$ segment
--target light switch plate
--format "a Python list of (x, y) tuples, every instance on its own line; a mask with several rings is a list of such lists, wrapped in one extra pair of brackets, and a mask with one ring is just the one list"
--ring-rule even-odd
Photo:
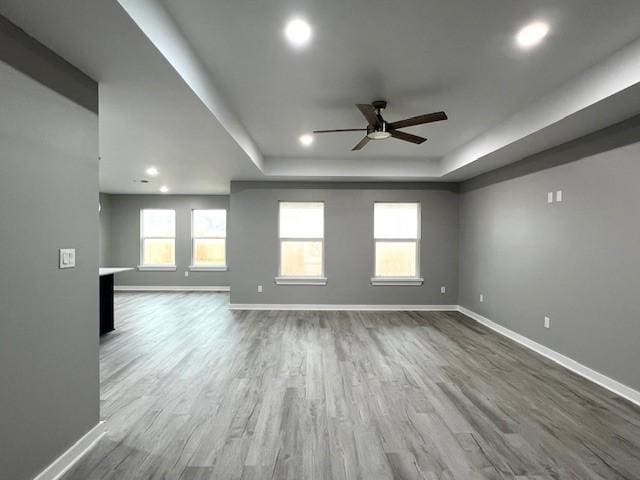
[(445, 286), (441, 286), (441, 292), (442, 294), (446, 293), (446, 288)]
[(63, 249), (59, 249), (59, 269), (75, 268), (75, 248), (65, 248)]
[(557, 190), (556, 193), (556, 202), (562, 202), (563, 200), (563, 191), (561, 190)]
[(553, 192), (548, 192), (547, 195), (547, 202), (549, 203), (553, 203), (553, 197), (554, 199)]

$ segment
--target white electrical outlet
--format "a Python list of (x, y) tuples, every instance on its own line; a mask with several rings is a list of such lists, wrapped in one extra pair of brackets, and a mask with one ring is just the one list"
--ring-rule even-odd
[(185, 277), (189, 277), (189, 271), (185, 271), (184, 274)]
[(554, 196), (553, 192), (548, 192), (547, 195), (547, 202), (549, 203), (553, 203), (553, 200)]
[(563, 200), (563, 191), (561, 190), (557, 190), (556, 193), (556, 199), (555, 197), (556, 202), (562, 202)]
[(59, 269), (75, 268), (75, 248), (66, 248), (64, 249), (59, 249)]
[(546, 316), (544, 318), (544, 327), (548, 329), (550, 328), (550, 318)]
[(480, 302), (484, 302), (484, 295), (482, 294), (479, 295), (479, 300)]
[(262, 285), (258, 285), (257, 290), (258, 293), (262, 293), (263, 291), (263, 287)]
[(441, 290), (440, 288), (441, 294), (445, 294), (446, 292), (446, 288), (445, 286), (441, 286)]

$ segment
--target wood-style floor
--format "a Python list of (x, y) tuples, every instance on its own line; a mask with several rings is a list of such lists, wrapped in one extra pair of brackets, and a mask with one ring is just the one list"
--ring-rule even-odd
[(456, 313), (420, 312), (390, 313), (354, 312), (229, 312), (227, 294), (197, 293), (121, 293), (116, 295), (116, 331), (101, 340), (102, 416), (107, 421), (108, 435), (63, 478), (67, 480), (127, 479), (426, 479), (431, 480), (520, 479), (640, 479), (640, 409)]

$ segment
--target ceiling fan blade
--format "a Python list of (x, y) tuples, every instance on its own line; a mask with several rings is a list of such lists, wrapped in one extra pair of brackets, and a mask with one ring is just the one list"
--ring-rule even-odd
[(359, 150), (363, 148), (369, 141), (370, 140), (369, 137), (365, 136), (359, 143), (352, 148), (352, 151)]
[(448, 118), (445, 112), (436, 112), (428, 114), (417, 116), (395, 122), (389, 123), (388, 125), (389, 129), (393, 129), (404, 128), (412, 126), (435, 122), (440, 121), (447, 120)]
[(409, 142), (416, 144), (420, 144), (427, 140), (426, 138), (414, 135), (404, 132), (396, 130), (391, 130), (390, 132), (392, 137)]
[(367, 120), (369, 125), (375, 128), (378, 128), (380, 124), (380, 121), (375, 109), (372, 105), (368, 104), (356, 104), (357, 107), (363, 115)]
[(320, 133), (326, 133), (345, 132), (364, 131), (368, 130), (365, 128), (361, 128), (357, 129), (345, 129), (325, 130), (318, 130), (311, 132), (315, 134)]

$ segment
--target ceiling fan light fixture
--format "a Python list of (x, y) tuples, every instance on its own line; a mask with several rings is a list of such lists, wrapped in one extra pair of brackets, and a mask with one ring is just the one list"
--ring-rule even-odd
[(387, 131), (383, 130), (374, 130), (367, 133), (367, 137), (372, 140), (383, 140), (388, 138), (391, 137), (391, 133)]

